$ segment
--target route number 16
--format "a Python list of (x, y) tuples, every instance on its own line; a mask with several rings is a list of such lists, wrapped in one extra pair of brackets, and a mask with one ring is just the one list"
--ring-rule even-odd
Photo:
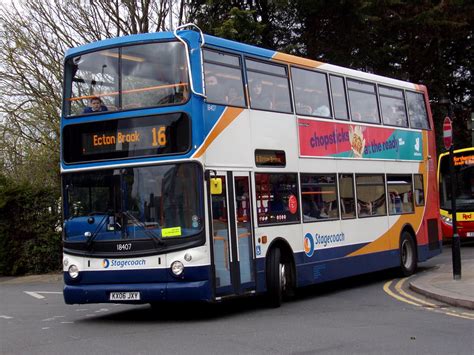
[(166, 128), (165, 126), (161, 126), (157, 129), (158, 128), (153, 128), (152, 131), (152, 137), (153, 141), (152, 142), (152, 146), (156, 147), (157, 146), (166, 146), (167, 141), (166, 138)]

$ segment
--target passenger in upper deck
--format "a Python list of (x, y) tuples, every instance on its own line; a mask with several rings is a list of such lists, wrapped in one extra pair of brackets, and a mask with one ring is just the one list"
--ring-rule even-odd
[(90, 100), (90, 106), (85, 107), (83, 111), (83, 113), (90, 113), (103, 112), (108, 111), (108, 110), (107, 106), (103, 105), (102, 100), (99, 98), (101, 97), (92, 97)]
[(206, 73), (205, 76), (206, 93), (208, 101), (213, 102), (220, 104), (225, 104), (226, 102), (225, 92), (223, 92), (223, 88), (220, 84), (218, 78), (215, 74), (211, 73)]
[(272, 104), (270, 99), (263, 91), (263, 84), (261, 80), (258, 79), (254, 80), (250, 83), (251, 89), (250, 94), (251, 106), (252, 108), (263, 109), (271, 109), (271, 104)]
[(226, 96), (226, 100), (229, 105), (232, 105), (243, 106), (245, 103), (243, 96), (241, 96), (235, 86), (231, 86), (228, 90), (228, 92)]

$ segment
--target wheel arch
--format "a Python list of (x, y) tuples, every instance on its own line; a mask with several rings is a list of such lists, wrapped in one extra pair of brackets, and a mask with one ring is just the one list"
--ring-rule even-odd
[(291, 265), (292, 279), (292, 286), (296, 286), (297, 275), (296, 270), (296, 265), (294, 257), (294, 253), (291, 247), (287, 241), (283, 238), (277, 237), (270, 243), (266, 253), (266, 257), (265, 268), (268, 269), (269, 255), (274, 248), (279, 248), (281, 253), (281, 261), (285, 263), (289, 263)]
[(277, 237), (272, 241), (267, 249), (266, 257), (266, 259), (273, 248), (279, 248), (281, 252), (282, 260), (283, 261), (290, 261), (294, 263), (294, 254), (291, 247), (288, 242), (284, 239), (280, 237)]

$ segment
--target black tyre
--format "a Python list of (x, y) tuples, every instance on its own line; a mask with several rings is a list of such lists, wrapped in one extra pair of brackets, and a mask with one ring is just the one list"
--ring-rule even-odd
[(286, 269), (285, 265), (281, 261), (281, 252), (279, 248), (273, 248), (268, 256), (267, 265), (267, 295), (269, 307), (270, 306), (274, 308), (280, 307), (282, 302), (283, 296), (283, 292), (286, 286)]
[(401, 234), (400, 243), (400, 271), (403, 276), (408, 276), (412, 275), (416, 271), (417, 265), (417, 258), (416, 247), (412, 236), (409, 232), (405, 231)]

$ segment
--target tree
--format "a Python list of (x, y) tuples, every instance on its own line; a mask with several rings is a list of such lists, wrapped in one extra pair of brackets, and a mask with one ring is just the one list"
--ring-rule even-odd
[[(62, 65), (64, 53), (69, 48), (111, 37), (156, 31), (167, 30), (166, 19), (170, 12), (170, 0), (141, 0), (140, 2), (128, 0), (89, 0), (25, 0), (21, 3), (11, 4), (0, 8), (0, 114), (3, 113), (3, 120), (0, 124), (0, 134), (2, 138), (0, 146), (2, 168), (10, 175), (22, 179), (36, 181), (41, 184), (58, 185), (59, 165), (59, 122), (62, 94)], [(174, 0), (172, 4), (177, 13), (179, 23), (187, 18), (187, 2)]]
[(229, 1), (209, 0), (195, 0), (190, 2), (189, 11), (189, 19), (200, 27), (206, 33), (249, 44), (261, 46), (265, 48), (281, 50), (288, 52), (294, 52), (296, 47), (293, 45), (299, 41), (295, 36), (294, 28), (298, 26), (298, 21), (295, 15), (294, 1), (282, 0), (233, 0)]
[[(139, 2), (128, 0), (50, 0), (25, 0), (21, 2), (0, 7), (0, 167), (2, 172), (0, 182), (0, 273), (15, 274), (27, 272), (42, 272), (57, 268), (60, 257), (60, 214), (58, 210), (60, 195), (59, 170), (60, 124), (59, 120), (62, 100), (62, 71), (64, 53), (68, 48), (111, 37), (168, 29), (166, 19), (170, 12), (170, 1), (143, 0)], [(177, 11), (178, 23), (185, 21), (187, 14), (186, 0), (171, 3)]]
[[(457, 146), (470, 146), (470, 138), (466, 126), (474, 105), (472, 94), (473, 33), (474, 5), (471, 1), (413, 1), (391, 0), (318, 1), (300, 0), (297, 6), (302, 25), (299, 34), (304, 47), (303, 53), (312, 58), (331, 63), (426, 85), (429, 90), (438, 137), (441, 137), (441, 125), (447, 109), (438, 105), (442, 98), (448, 98), (454, 105), (456, 117), (454, 121)], [(443, 147), (439, 138), (438, 148)]]

